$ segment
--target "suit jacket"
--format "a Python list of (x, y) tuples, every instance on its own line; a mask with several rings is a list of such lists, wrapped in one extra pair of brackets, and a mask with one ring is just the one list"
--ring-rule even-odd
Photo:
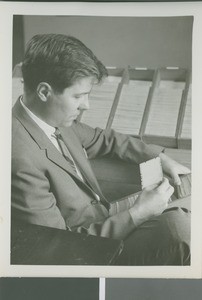
[[(83, 182), (78, 176), (73, 173), (68, 163), (40, 128), (28, 115), (18, 100), (13, 108), (12, 153), (12, 218), (22, 220), (26, 222), (63, 229), (68, 229), (79, 232), (84, 232), (95, 235), (114, 238), (123, 239), (133, 230), (135, 226), (129, 211), (126, 209), (114, 215), (110, 215), (109, 210), (110, 205), (103, 195), (84, 152), (85, 148), (89, 158), (110, 154), (126, 160), (138, 163), (157, 156), (162, 149), (161, 147), (150, 147), (139, 140), (129, 136), (117, 133), (112, 130), (107, 132), (98, 128), (94, 129), (82, 123), (76, 122), (70, 127), (66, 128), (60, 128), (61, 133), (66, 144), (87, 183)], [(95, 191), (100, 197), (100, 201), (96, 200)]]

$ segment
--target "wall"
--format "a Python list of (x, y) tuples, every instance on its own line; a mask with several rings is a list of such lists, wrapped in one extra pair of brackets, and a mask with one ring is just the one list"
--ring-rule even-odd
[(17, 63), (21, 61), (24, 53), (24, 29), (23, 20), (22, 16), (18, 15), (17, 14), (14, 18), (13, 23), (13, 52), (12, 63), (13, 69)]
[(146, 17), (81, 17), (69, 16), (71, 17), (55, 16), (24, 16), (24, 38), (25, 44), (34, 34), (41, 33), (63, 33), (72, 35), (80, 39), (93, 50), (97, 57), (107, 66), (125, 66), (129, 65), (134, 66), (155, 68), (162, 66), (175, 66), (191, 68), (192, 29), (193, 17)]

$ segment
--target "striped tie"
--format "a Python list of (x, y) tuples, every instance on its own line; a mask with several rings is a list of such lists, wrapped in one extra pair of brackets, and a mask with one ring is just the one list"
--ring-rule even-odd
[(60, 132), (58, 128), (56, 128), (55, 133), (54, 132), (56, 138), (62, 154), (69, 163), (71, 165), (72, 169), (76, 175), (79, 175), (77, 169), (77, 168), (69, 151), (67, 147), (64, 142)]
[(77, 167), (73, 160), (73, 159), (67, 147), (64, 142), (60, 132), (58, 128), (56, 128), (55, 133), (54, 133), (61, 151), (61, 152), (64, 157), (69, 163), (71, 165), (72, 169), (73, 170), (75, 175), (79, 176), (81, 180), (87, 184), (90, 187), (93, 194), (96, 200), (93, 200), (92, 203), (98, 203), (100, 201), (100, 197), (96, 194), (91, 186), (88, 182), (89, 181), (85, 180), (80, 172)]

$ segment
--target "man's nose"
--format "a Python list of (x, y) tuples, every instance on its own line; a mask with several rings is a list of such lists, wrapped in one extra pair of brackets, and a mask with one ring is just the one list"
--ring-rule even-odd
[(88, 110), (90, 106), (89, 105), (89, 99), (88, 95), (85, 95), (81, 101), (80, 106), (79, 104), (79, 109), (84, 110)]

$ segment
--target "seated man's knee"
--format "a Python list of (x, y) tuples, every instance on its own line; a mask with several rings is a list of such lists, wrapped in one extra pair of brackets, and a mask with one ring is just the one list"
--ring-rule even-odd
[(168, 210), (167, 210), (162, 214), (144, 223), (138, 227), (125, 239), (123, 252), (120, 257), (117, 263), (131, 265), (190, 265), (190, 213), (180, 208), (173, 208)]
[(187, 209), (178, 207), (175, 207), (165, 210), (161, 216), (161, 226), (163, 225), (169, 233), (173, 240), (184, 243), (190, 244), (190, 240), (191, 222), (190, 223), (191, 216), (190, 212)]
[[(176, 208), (168, 209), (162, 213), (163, 214), (156, 218), (158, 219), (155, 236), (159, 236), (159, 240), (161, 245), (160, 248), (163, 249), (162, 253), (162, 257), (166, 256), (165, 257), (165, 261), (167, 260), (166, 264), (171, 265), (169, 264), (178, 265), (190, 265), (190, 233), (191, 229), (190, 218), (190, 212), (184, 208), (174, 207)], [(167, 251), (164, 250), (167, 249)]]

